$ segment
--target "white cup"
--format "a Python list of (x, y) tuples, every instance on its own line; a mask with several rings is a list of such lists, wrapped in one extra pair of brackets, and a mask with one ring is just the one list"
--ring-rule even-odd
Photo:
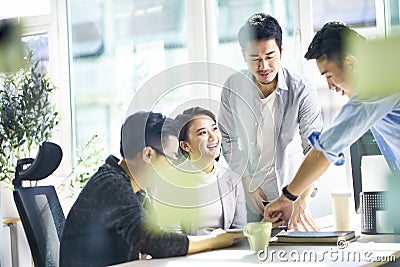
[(332, 206), (334, 219), (335, 221), (335, 227), (336, 231), (347, 231), (351, 230), (350, 218), (350, 214), (351, 196), (352, 196), (351, 192), (345, 191), (336, 191), (331, 193)]
[(265, 251), (269, 244), (270, 234), (271, 236), (272, 223), (270, 222), (251, 222), (253, 223), (248, 223), (243, 229), (243, 234), (247, 237), (252, 251), (257, 252), (261, 250)]

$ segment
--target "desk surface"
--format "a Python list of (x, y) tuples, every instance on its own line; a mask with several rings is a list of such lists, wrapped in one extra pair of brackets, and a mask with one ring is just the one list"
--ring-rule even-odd
[[(246, 242), (242, 242), (240, 246), (206, 252), (180, 257), (135, 261), (117, 265), (118, 267), (143, 266), (155, 267), (162, 266), (189, 266), (194, 267), (207, 265), (208, 267), (217, 266), (252, 266), (255, 264), (267, 264), (271, 266), (293, 263), (300, 266), (379, 266), (385, 263), (392, 262), (400, 257), (400, 236), (390, 235), (362, 235), (359, 239), (353, 242), (348, 243), (347, 247), (342, 249), (333, 244), (325, 245), (306, 244), (300, 245), (289, 245), (275, 243), (271, 243), (266, 254), (258, 255), (250, 250)], [(399, 266), (397, 261), (395, 266)]]

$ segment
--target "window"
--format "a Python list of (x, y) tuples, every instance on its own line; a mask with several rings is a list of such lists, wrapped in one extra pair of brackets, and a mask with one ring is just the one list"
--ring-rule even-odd
[(38, 16), (48, 14), (50, 14), (50, 0), (37, 0), (33, 1), (27, 0), (15, 0), (11, 1), (5, 0), (0, 0), (0, 7), (1, 5), (0, 14), (0, 19), (7, 18), (21, 17), (32, 16)]
[(400, 4), (399, 0), (388, 0), (384, 1), (383, 6), (381, 6), (377, 7), (379, 13), (382, 15), (384, 22), (385, 35), (388, 36), (395, 35), (399, 35), (400, 33)]
[(312, 4), (313, 4), (313, 12), (314, 28), (317, 29), (322, 28), (323, 24), (330, 21), (334, 20), (344, 22), (356, 28), (375, 27), (376, 25), (375, 0), (359, 0), (355, 1), (335, 0), (336, 1), (328, 0), (314, 0)]
[(33, 61), (40, 60), (41, 62), (41, 67), (42, 71), (47, 71), (49, 57), (48, 34), (51, 22), (50, 21), (50, 0), (29, 1), (23, 0), (10, 1), (0, 0), (0, 19), (11, 19), (21, 24), (22, 41), (34, 54)]
[(47, 32), (42, 34), (38, 34), (25, 36), (22, 39), (23, 43), (34, 53), (32, 59), (35, 63), (35, 61), (40, 61), (39, 69), (43, 74), (43, 72), (47, 72), (48, 68), (49, 56), (48, 35)]
[[(107, 144), (105, 152), (119, 153), (119, 129), (124, 119), (129, 103), (139, 88), (151, 77), (169, 67), (187, 62), (188, 58), (185, 22), (186, 20), (185, 1), (177, 0), (139, 0), (91, 1), (71, 0), (72, 47), (73, 58), (72, 67), (72, 76), (75, 107), (75, 121), (77, 145), (84, 143), (95, 133), (103, 137), (102, 143)], [(174, 98), (170, 98), (169, 105), (174, 105)]]

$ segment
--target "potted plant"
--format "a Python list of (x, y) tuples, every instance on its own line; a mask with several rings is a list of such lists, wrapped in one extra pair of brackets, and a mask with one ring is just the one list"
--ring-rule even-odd
[(23, 66), (15, 73), (6, 73), (0, 74), (0, 181), (10, 183), (14, 176), (16, 161), (21, 158), (30, 157), (35, 157), (31, 153), (36, 153), (38, 148), (38, 144), (44, 141), (49, 140), (60, 119), (59, 115), (50, 99), (51, 94), (57, 88), (51, 81), (46, 73), (41, 73), (39, 69), (39, 61), (32, 62), (33, 53), (29, 51)]

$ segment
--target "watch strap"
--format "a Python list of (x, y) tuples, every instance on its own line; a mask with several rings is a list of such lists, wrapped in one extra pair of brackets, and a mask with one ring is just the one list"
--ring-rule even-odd
[(299, 196), (296, 196), (292, 194), (288, 191), (287, 186), (286, 186), (282, 188), (282, 192), (285, 197), (292, 201), (296, 201), (298, 197)]

